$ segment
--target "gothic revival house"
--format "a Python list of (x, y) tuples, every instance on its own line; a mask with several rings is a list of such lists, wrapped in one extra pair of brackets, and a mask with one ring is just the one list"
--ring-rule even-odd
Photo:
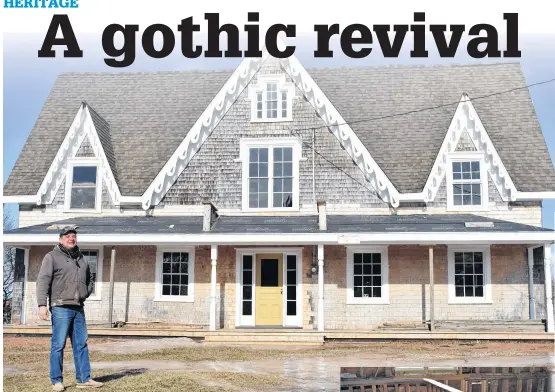
[(265, 53), (262, 58), (247, 58), (232, 72), (198, 71), (138, 73), (72, 73), (59, 75), (5, 186), (4, 202), (19, 203), (19, 227), (4, 234), (5, 245), (18, 248), (18, 262), (25, 267), (14, 301), (14, 318), (25, 324), (42, 324), (36, 315), (36, 279), (43, 256), (57, 243), (57, 228), (71, 223), (79, 226), (78, 242), (96, 275), (95, 293), (85, 302), (89, 323), (108, 321), (110, 262), (114, 262), (113, 321), (160, 322), (210, 330), (267, 327), (316, 331), (372, 331), (388, 325), (415, 323), (437, 332), (481, 323), (518, 325), (524, 330), (554, 331), (549, 259), (555, 233), (542, 227), (542, 200), (555, 197), (555, 172), (527, 88), (515, 89), (526, 85), (519, 64), (455, 65), (307, 69), (294, 57), (276, 60)]

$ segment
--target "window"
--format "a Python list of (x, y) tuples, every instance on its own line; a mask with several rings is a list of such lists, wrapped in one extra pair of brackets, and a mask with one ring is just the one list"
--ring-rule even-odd
[(257, 83), (253, 84), (250, 88), (252, 92), (250, 96), (251, 97), (252, 107), (251, 117), (252, 121), (288, 121), (292, 120), (291, 112), (292, 106), (291, 100), (294, 92), (294, 85), (286, 80), (284, 75), (260, 75)]
[(450, 247), (449, 252), (448, 270), (449, 276), (449, 303), (491, 303), (490, 266), (490, 252), (489, 247), (460, 247), (456, 248)]
[(464, 154), (454, 154), (448, 162), (448, 181), (447, 185), (448, 201), (448, 208), (455, 210), (463, 210), (482, 209), (486, 207), (488, 202), (488, 189), (487, 172), (483, 158), (483, 153), (468, 153)]
[(159, 249), (157, 253), (156, 285), (155, 301), (173, 301), (194, 302), (194, 249), (188, 248), (181, 248), (179, 249)]
[(101, 191), (99, 171), (99, 165), (95, 160), (85, 159), (76, 159), (68, 162), (68, 174), (66, 178), (66, 200), (65, 202), (66, 210), (100, 211), (101, 205)]
[(388, 265), (388, 255), (386, 247), (370, 247), (354, 248), (350, 247), (347, 253), (347, 304), (389, 304)]
[(269, 209), (276, 210), (289, 210), (298, 209), (298, 199), (299, 159), (301, 151), (300, 142), (294, 138), (274, 139), (245, 139), (241, 141), (241, 153), (243, 164), (243, 210), (250, 210)]
[(85, 261), (87, 262), (92, 273), (94, 282), (95, 282), (92, 293), (88, 300), (101, 300), (102, 276), (103, 252), (102, 248), (99, 249), (92, 250), (88, 249), (82, 249), (81, 252)]

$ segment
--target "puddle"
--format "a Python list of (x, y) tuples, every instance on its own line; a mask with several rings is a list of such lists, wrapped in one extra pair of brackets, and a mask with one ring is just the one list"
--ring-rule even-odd
[(392, 357), (377, 357), (371, 353), (357, 353), (357, 355), (346, 357), (316, 357), (299, 359), (277, 360), (242, 361), (215, 361), (187, 362), (159, 360), (143, 360), (120, 362), (96, 362), (91, 364), (92, 369), (118, 369), (143, 368), (151, 370), (163, 370), (193, 372), (205, 372), (209, 371), (220, 372), (269, 373), (281, 376), (291, 381), (293, 386), (286, 389), (275, 389), (271, 392), (281, 392), (286, 390), (292, 392), (327, 392), (338, 391), (340, 387), (340, 367), (365, 367), (372, 366), (389, 367), (410, 366), (419, 367), (426, 366), (431, 367), (446, 366), (513, 367), (554, 366), (553, 358), (549, 356), (497, 357), (482, 357), (451, 359), (429, 359), (425, 353), (419, 358), (403, 359)]

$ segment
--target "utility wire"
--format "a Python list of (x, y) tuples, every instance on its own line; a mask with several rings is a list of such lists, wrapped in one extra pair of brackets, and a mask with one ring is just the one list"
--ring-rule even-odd
[[(339, 126), (380, 120), (390, 118), (408, 115), (450, 106), (458, 105), (461, 102), (459, 101), (433, 106), (397, 113), (377, 117), (360, 119), (332, 125), (333, 126)], [(466, 102), (475, 101), (501, 95), (528, 88), (553, 82), (555, 82), (555, 78), (546, 80), (527, 85), (480, 96), (473, 98), (469, 98)], [(298, 131), (317, 129), (329, 128), (329, 126), (325, 125), (323, 126), (304, 128), (297, 128)]]
[[(300, 137), (302, 144), (311, 149), (315, 153), (327, 162), (334, 168), (338, 170), (364, 188), (371, 192), (375, 192), (375, 190), (368, 187), (338, 166), (333, 162), (327, 158), (313, 146), (303, 140), (302, 135), (297, 132), (302, 131), (314, 131), (317, 129), (329, 128), (329, 126), (325, 125), (324, 126), (305, 128), (288, 129), (292, 136)], [(394, 114), (371, 118), (362, 119), (354, 121), (337, 124), (333, 126), (347, 125), (357, 123), (373, 121), (388, 118), (396, 117), (440, 108), (450, 106), (461, 103), (459, 101), (451, 103), (445, 104)], [(470, 98), (466, 101), (474, 101), (494, 97), (492, 96), (497, 96), (539, 85), (555, 82), (555, 78), (546, 80), (524, 86), (514, 88), (485, 95), (479, 96), (475, 98)], [(323, 120), (319, 114), (318, 116)]]

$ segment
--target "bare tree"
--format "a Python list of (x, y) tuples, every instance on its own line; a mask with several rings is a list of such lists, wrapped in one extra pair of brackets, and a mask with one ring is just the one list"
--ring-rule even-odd
[[(15, 266), (15, 248), (4, 248), (3, 273), (3, 318), (5, 324), (11, 322), (11, 303), (13, 289)], [(4, 210), (3, 221), (3, 230), (5, 231), (14, 227), (15, 223), (12, 217)]]

